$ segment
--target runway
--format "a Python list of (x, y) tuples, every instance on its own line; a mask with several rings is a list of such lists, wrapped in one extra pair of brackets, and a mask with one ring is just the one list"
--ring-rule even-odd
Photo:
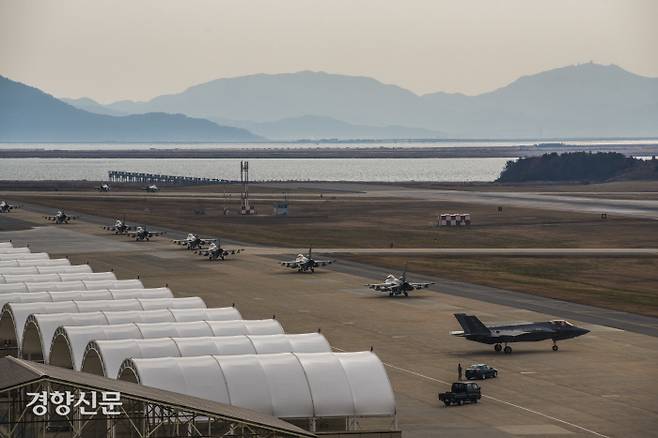
[[(487, 436), (491, 438), (529, 436), (615, 437), (654, 437), (658, 419), (658, 369), (658, 338), (619, 327), (613, 312), (456, 282), (444, 281), (407, 299), (377, 295), (362, 285), (381, 278), (385, 271), (340, 260), (328, 269), (318, 269), (315, 274), (299, 274), (278, 266), (276, 254), (258, 255), (248, 251), (221, 263), (212, 263), (170, 243), (169, 236), (148, 242), (136, 242), (104, 232), (96, 221), (107, 223), (103, 217), (62, 226), (45, 225), (40, 214), (25, 209), (10, 213), (12, 219), (44, 226), (35, 230), (0, 232), (0, 240), (14, 239), (17, 245), (32, 232), (38, 233), (39, 240), (31, 242), (34, 248), (54, 248), (66, 243), (65, 251), (52, 256), (68, 255), (74, 263), (89, 262), (97, 272), (114, 268), (118, 278), (135, 278), (138, 274), (148, 288), (168, 284), (178, 296), (200, 295), (211, 306), (225, 306), (235, 303), (245, 318), (254, 319), (275, 316), (291, 334), (321, 330), (334, 348), (348, 351), (365, 350), (371, 347), (385, 363), (395, 391), (400, 428), (405, 437), (414, 438), (442, 436), (459, 437)], [(460, 328), (451, 314), (459, 312), (476, 313), (484, 322), (539, 321), (562, 316), (592, 331), (587, 336), (560, 343), (560, 352), (550, 351), (550, 342), (516, 344), (512, 355), (495, 354), (490, 347), (450, 336), (449, 331)], [(463, 365), (485, 362), (499, 369), (499, 378), (482, 382), (484, 400), (478, 405), (444, 408), (436, 398), (456, 377), (457, 362)], [(644, 325), (641, 320), (626, 322)]]

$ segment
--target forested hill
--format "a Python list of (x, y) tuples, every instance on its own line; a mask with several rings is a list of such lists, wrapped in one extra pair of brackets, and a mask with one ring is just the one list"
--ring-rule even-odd
[(614, 152), (600, 153), (576, 152), (560, 154), (555, 153), (545, 154), (539, 157), (530, 157), (508, 162), (497, 181), (502, 182), (557, 181), (572, 181), (595, 182), (614, 180), (658, 180), (658, 159), (644, 160), (628, 157), (622, 154)]

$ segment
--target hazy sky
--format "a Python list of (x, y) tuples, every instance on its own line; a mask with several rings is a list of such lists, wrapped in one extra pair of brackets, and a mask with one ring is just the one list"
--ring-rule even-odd
[(91, 97), (103, 102), (125, 99), (147, 99), (160, 94), (175, 92), (211, 79), (263, 72), (272, 73), (314, 70), (373, 77), (383, 82), (397, 84), (418, 93), (445, 91), (475, 94), (507, 84), (519, 76), (570, 64), (586, 62), (613, 63), (639, 74), (658, 77), (658, 1), (650, 0), (297, 0), (0, 0), (0, 74), (36, 86), (59, 97)]

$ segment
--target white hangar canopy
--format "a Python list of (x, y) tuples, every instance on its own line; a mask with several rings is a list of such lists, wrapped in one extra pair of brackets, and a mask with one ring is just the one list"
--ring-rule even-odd
[(24, 253), (4, 254), (0, 253), (0, 261), (8, 260), (6, 261), (15, 260), (35, 260), (39, 259), (42, 260), (49, 259), (48, 253), (43, 252), (41, 253)]
[(20, 247), (16, 248), (12, 247), (0, 247), (0, 254), (16, 254), (27, 253), (31, 253), (30, 249), (27, 247)]
[(75, 301), (42, 302), (22, 303), (8, 303), (4, 305), (0, 317), (0, 338), (11, 345), (18, 347), (22, 345), (22, 340), (25, 324), (29, 315), (34, 314), (63, 313), (77, 313), (110, 310), (118, 311), (123, 310), (150, 310), (172, 308), (200, 308), (206, 305), (200, 297), (187, 297), (185, 298), (142, 298), (98, 300), (90, 301), (79, 300)]
[(264, 320), (207, 321), (163, 323), (133, 323), (112, 325), (90, 326), (62, 326), (57, 329), (53, 337), (49, 357), (49, 364), (80, 370), (84, 353), (87, 345), (90, 341), (128, 339), (142, 339), (172, 337), (197, 337), (220, 336), (284, 334), (284, 330), (277, 320)]
[(187, 338), (166, 338), (111, 340), (102, 340), (92, 341), (87, 345), (82, 362), (81, 371), (116, 378), (121, 364), (125, 359), (136, 358), (187, 357), (192, 356), (221, 355), (262, 354), (294, 352), (299, 353), (331, 352), (331, 348), (325, 337), (319, 333), (310, 333), (306, 334), (280, 334), (274, 335), (209, 337)]
[(20, 267), (14, 266), (4, 266), (0, 265), (0, 275), (26, 275), (62, 273), (92, 273), (92, 270), (90, 266), (86, 264), (79, 265), (59, 264), (53, 264), (55, 265), (35, 266), (24, 266)]
[(128, 359), (122, 364), (119, 379), (246, 408), (285, 419), (332, 417), (394, 416), (396, 407), (393, 392), (383, 364), (375, 354), (370, 352), (350, 353), (288, 353), (257, 355), (213, 356), (184, 357), (180, 358)]
[(12, 248), (13, 246), (12, 242), (10, 241), (2, 241), (4, 242), (0, 242), (0, 247), (3, 248)]
[(229, 321), (242, 319), (241, 314), (233, 306), (224, 308), (173, 308), (154, 310), (106, 311), (75, 313), (35, 314), (30, 315), (25, 323), (21, 353), (24, 358), (40, 361), (45, 359), (48, 364), (51, 343), (57, 328), (61, 326), (87, 326), (110, 325), (138, 322), (145, 323), (191, 321)]
[(55, 282), (28, 282), (22, 283), (0, 284), (0, 293), (23, 292), (38, 292), (47, 291), (70, 290), (87, 290), (110, 289), (128, 289), (143, 288), (142, 281), (135, 279), (129, 280), (83, 280)]
[(112, 272), (100, 272), (96, 273), (90, 272), (72, 272), (68, 273), (63, 273), (29, 274), (10, 275), (12, 274), (0, 274), (0, 283), (10, 284), (17, 283), (31, 283), (54, 282), (63, 282), (83, 280), (92, 280), (97, 281), (102, 280), (111, 281), (115, 281), (117, 276)]
[(136, 298), (173, 298), (173, 294), (170, 289), (166, 288), (132, 289), (119, 289), (115, 290), (109, 289), (73, 291), (39, 292), (25, 293), (12, 293), (0, 294), (0, 310), (7, 303), (49, 302), (68, 301), (114, 300)]
[(0, 267), (20, 267), (43, 266), (70, 266), (70, 260), (63, 258), (58, 259), (36, 259), (14, 260), (8, 260), (0, 261)]

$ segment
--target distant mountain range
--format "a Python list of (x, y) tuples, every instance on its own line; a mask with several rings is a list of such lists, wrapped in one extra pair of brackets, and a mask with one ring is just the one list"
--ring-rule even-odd
[(82, 110), (59, 100), (37, 89), (0, 76), (0, 141), (5, 142), (215, 142), (260, 140), (261, 138), (241, 128), (225, 127), (204, 119), (192, 118), (182, 114), (167, 114), (158, 112), (121, 116), (103, 115)]
[(306, 71), (282, 74), (261, 74), (216, 80), (191, 87), (179, 93), (159, 96), (146, 102), (121, 101), (103, 105), (88, 98), (59, 100), (38, 90), (0, 76), (0, 141), (39, 141), (208, 142), (309, 139), (364, 139), (513, 138), (640, 137), (658, 136), (658, 79), (639, 76), (616, 66), (589, 63), (555, 69), (520, 78), (502, 88), (475, 96), (442, 92), (422, 95), (369, 78)]
[(588, 63), (560, 68), (520, 78), (500, 89), (475, 96), (441, 93), (417, 95), (398, 86), (387, 85), (370, 78), (339, 75), (308, 71), (273, 75), (261, 74), (216, 80), (191, 87), (180, 93), (160, 96), (145, 102), (120, 101), (105, 106), (88, 100), (68, 101), (74, 105), (90, 111), (114, 114), (136, 114), (150, 112), (181, 113), (249, 129), (256, 134), (273, 139), (320, 138), (522, 138), (595, 137), (637, 137), (658, 135), (658, 78), (641, 77), (617, 66)]

